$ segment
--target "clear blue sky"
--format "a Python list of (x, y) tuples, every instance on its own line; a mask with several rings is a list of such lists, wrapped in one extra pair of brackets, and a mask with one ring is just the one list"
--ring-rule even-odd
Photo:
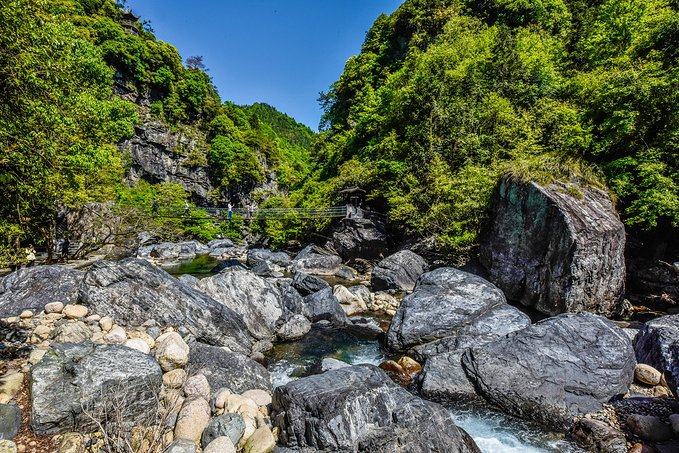
[(240, 104), (248, 104), (259, 101), (268, 103), (316, 130), (321, 113), (317, 100), (320, 91), (325, 91), (340, 75), (347, 59), (358, 52), (368, 29), (380, 13), (391, 13), (403, 0), (128, 0), (127, 4), (136, 13), (149, 20), (158, 37), (175, 45), (184, 59), (192, 55), (202, 55), (222, 98)]

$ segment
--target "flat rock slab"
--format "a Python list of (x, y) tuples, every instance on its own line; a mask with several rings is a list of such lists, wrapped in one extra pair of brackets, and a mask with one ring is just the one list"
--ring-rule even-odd
[(76, 344), (54, 344), (39, 363), (33, 366), (30, 377), (31, 401), (31, 427), (36, 434), (43, 435), (74, 431), (96, 430), (95, 420), (101, 421), (114, 410), (131, 427), (148, 422), (153, 419), (158, 409), (158, 395), (162, 381), (162, 370), (153, 357), (133, 349), (117, 345), (98, 345), (88, 342)]
[(462, 430), (457, 428), (449, 411), (442, 406), (421, 399), (394, 383), (385, 372), (371, 365), (359, 365), (339, 369), (300, 379), (277, 388), (274, 393), (273, 410), (275, 425), (281, 429), (279, 440), (284, 446), (304, 451), (410, 452), (478, 452), (475, 442)]
[(78, 289), (85, 273), (81, 271), (58, 265), (46, 265), (20, 269), (0, 279), (0, 318), (17, 316), (24, 310), (29, 309), (37, 313), (43, 310), (46, 304), (53, 302), (60, 302), (65, 305), (78, 303)]
[(101, 316), (110, 316), (119, 323), (131, 325), (140, 325), (148, 319), (153, 319), (162, 325), (186, 327), (197, 339), (210, 344), (225, 346), (234, 351), (250, 354), (254, 340), (241, 316), (225, 305), (173, 277), (161, 269), (142, 259), (131, 258), (116, 262), (104, 261), (95, 263), (86, 275), (80, 289), (80, 296), (82, 303)]
[(623, 331), (605, 318), (589, 313), (565, 314), (544, 320), (506, 337), (466, 351), (462, 359), (462, 363), (467, 374), (479, 394), (508, 413), (536, 421), (556, 430), (567, 431), (572, 425), (575, 416), (600, 410), (603, 403), (627, 392), (632, 381), (636, 362), (630, 340)]

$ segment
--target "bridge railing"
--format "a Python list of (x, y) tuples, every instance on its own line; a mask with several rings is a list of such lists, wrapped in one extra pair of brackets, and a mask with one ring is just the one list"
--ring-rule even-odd
[[(339, 218), (346, 217), (347, 213), (347, 205), (314, 209), (310, 208), (263, 208), (252, 211), (242, 208), (236, 208), (232, 210), (233, 214), (248, 219), (279, 219), (293, 217), (303, 219), (326, 218)], [(202, 207), (210, 215), (226, 218), (228, 215), (228, 208)]]

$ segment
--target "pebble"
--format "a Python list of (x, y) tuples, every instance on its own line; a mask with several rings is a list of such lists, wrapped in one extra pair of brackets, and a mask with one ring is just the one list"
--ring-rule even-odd
[(116, 344), (122, 344), (127, 340), (127, 335), (125, 331), (121, 326), (115, 325), (109, 331), (104, 337), (104, 340), (109, 343)]
[(19, 317), (22, 319), (28, 319), (33, 317), (34, 315), (33, 311), (29, 310), (24, 310), (20, 313)]
[(175, 439), (187, 439), (197, 443), (199, 442), (203, 431), (209, 422), (211, 413), (210, 407), (207, 401), (202, 398), (198, 397), (191, 399), (187, 399), (184, 403), (178, 415), (174, 431)]
[(217, 391), (217, 392), (214, 398), (214, 406), (219, 409), (223, 409), (226, 405), (228, 396), (231, 395), (231, 391), (226, 388), (222, 388)]
[(206, 400), (206, 401), (210, 399), (210, 395), (211, 391), (209, 383), (206, 377), (202, 374), (196, 374), (186, 380), (183, 387), (184, 393), (187, 398), (197, 396), (201, 397)]
[(84, 436), (78, 433), (73, 432), (69, 432), (64, 434), (61, 439), (59, 446), (59, 453), (85, 453), (85, 445)]
[(100, 315), (95, 314), (88, 316), (85, 320), (86, 322), (91, 323), (97, 323), (100, 321), (101, 317)]
[(148, 335), (155, 340), (161, 335), (161, 330), (160, 328), (156, 326), (151, 326), (153, 327), (149, 327), (147, 330)]
[(176, 368), (182, 368), (188, 363), (189, 351), (189, 347), (177, 332), (169, 332), (158, 337), (156, 344), (156, 351), (155, 356), (159, 363), (163, 371), (169, 371)]
[(399, 359), (398, 363), (402, 368), (405, 372), (411, 375), (418, 373), (422, 370), (422, 366), (418, 362), (408, 356), (404, 356)]
[(254, 410), (255, 415), (258, 411), (258, 407), (256, 403), (250, 399), (241, 395), (232, 394), (226, 397), (225, 411), (229, 412), (236, 413), (235, 412), (243, 414), (244, 413), (252, 414)]
[(244, 453), (270, 453), (275, 447), (276, 441), (271, 430), (267, 427), (262, 427), (256, 429), (246, 442), (243, 449)]
[(14, 453), (18, 452), (16, 444), (13, 441), (9, 440), (0, 440), (0, 453)]
[(12, 400), (21, 389), (24, 378), (24, 373), (11, 370), (0, 378), (0, 404), (5, 404)]
[(169, 388), (174, 389), (178, 389), (182, 387), (187, 377), (187, 372), (180, 368), (169, 371), (163, 374), (163, 385)]
[(222, 436), (213, 440), (203, 451), (203, 453), (236, 453), (236, 448), (230, 438), (226, 436)]
[(34, 335), (42, 340), (44, 340), (48, 338), (52, 330), (52, 328), (46, 325), (42, 324), (41, 324), (37, 326), (33, 332)]
[(70, 304), (63, 307), (62, 313), (67, 317), (73, 319), (83, 318), (88, 315), (89, 309), (82, 305), (74, 304)]
[(34, 365), (41, 361), (44, 356), (46, 352), (46, 350), (42, 349), (33, 349), (30, 354), (28, 360), (31, 365)]
[(107, 332), (113, 327), (114, 321), (111, 317), (107, 316), (105, 316), (99, 320), (99, 324), (102, 330), (102, 331)]
[(132, 330), (128, 332), (128, 338), (134, 338), (139, 339), (145, 342), (152, 350), (155, 346), (155, 339), (148, 334), (144, 331), (140, 330)]
[(137, 338), (132, 338), (124, 342), (124, 346), (133, 349), (137, 350), (145, 354), (149, 354), (151, 350), (148, 344), (141, 339)]
[(253, 389), (247, 391), (242, 394), (242, 396), (250, 399), (255, 402), (259, 406), (267, 406), (272, 403), (272, 398), (269, 392), (259, 389)]
[(660, 384), (662, 375), (662, 373), (653, 367), (649, 365), (639, 363), (636, 366), (634, 372), (634, 376), (637, 381), (643, 384), (650, 385), (654, 386)]

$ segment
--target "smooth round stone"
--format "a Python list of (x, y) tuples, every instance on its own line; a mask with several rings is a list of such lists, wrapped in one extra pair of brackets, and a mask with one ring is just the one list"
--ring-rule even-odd
[(214, 398), (214, 406), (219, 409), (223, 409), (226, 405), (228, 396), (231, 395), (231, 391), (229, 389), (225, 388), (220, 388), (222, 389), (218, 390)]
[(175, 439), (184, 439), (191, 440), (198, 443), (205, 428), (208, 424), (210, 420), (211, 411), (208, 402), (199, 397), (198, 398), (188, 399), (185, 401), (178, 415), (174, 431)]
[(188, 363), (189, 353), (189, 347), (177, 332), (169, 332), (158, 337), (156, 344), (156, 357), (163, 371), (169, 371), (176, 368), (182, 368)]
[(24, 310), (20, 313), (19, 317), (22, 319), (29, 319), (33, 317), (34, 315), (33, 311), (29, 310)]
[(170, 371), (163, 374), (163, 383), (166, 387), (174, 389), (178, 389), (182, 387), (187, 377), (187, 372), (183, 369), (179, 368)]
[(230, 438), (226, 436), (220, 436), (212, 441), (208, 446), (204, 448), (203, 453), (236, 453), (236, 448)]
[(227, 395), (225, 408), (227, 412), (250, 413), (249, 409), (253, 409), (255, 413), (258, 412), (258, 406), (255, 402), (248, 398), (241, 395), (232, 394), (228, 396)]
[(84, 320), (87, 322), (93, 324), (95, 324), (99, 322), (101, 318), (101, 316), (96, 314), (92, 314), (94, 315), (86, 316), (88, 317)]
[(137, 338), (132, 338), (134, 339), (129, 339), (125, 341), (124, 346), (134, 349), (146, 354), (150, 354), (150, 348), (146, 342), (141, 339)]
[(155, 347), (155, 342), (154, 338), (149, 335), (144, 331), (137, 330), (133, 330), (126, 333), (128, 334), (128, 338), (137, 338), (142, 340), (148, 345), (151, 350)]
[(634, 371), (634, 376), (637, 381), (643, 384), (650, 385), (654, 386), (660, 384), (662, 373), (653, 367), (649, 365), (643, 364), (637, 364)]
[(45, 305), (44, 309), (46, 314), (55, 313), (61, 313), (65, 305), (61, 302), (52, 302)]
[(254, 389), (246, 391), (242, 395), (242, 396), (250, 399), (255, 402), (259, 406), (266, 406), (272, 403), (272, 398), (270, 393), (264, 390), (260, 389)]
[(273, 451), (276, 445), (276, 441), (271, 430), (267, 427), (261, 427), (256, 429), (246, 442), (243, 448), (243, 453), (267, 453)]
[(632, 432), (642, 439), (653, 442), (662, 442), (671, 439), (673, 436), (672, 428), (657, 417), (637, 414), (632, 414), (627, 417), (627, 425)]
[(33, 334), (37, 337), (43, 340), (47, 339), (49, 336), (52, 330), (52, 328), (46, 325), (42, 324), (40, 325), (39, 325), (34, 329)]
[(203, 432), (201, 441), (204, 448), (218, 438), (224, 436), (228, 437), (234, 445), (238, 445), (245, 431), (245, 423), (243, 417), (238, 414), (228, 413), (212, 418)]
[(183, 387), (185, 396), (188, 397), (199, 396), (206, 400), (209, 400), (211, 391), (209, 383), (206, 377), (202, 374), (196, 374), (186, 380)]
[(162, 453), (196, 453), (197, 449), (197, 445), (193, 441), (185, 439), (179, 439), (172, 442)]
[(107, 332), (112, 328), (114, 324), (114, 320), (110, 317), (108, 316), (104, 316), (99, 320), (99, 324), (102, 330), (102, 331)]
[(104, 337), (104, 340), (109, 343), (116, 344), (122, 344), (127, 340), (127, 335), (125, 331), (122, 327), (115, 325), (110, 330)]
[(9, 440), (0, 440), (0, 453), (16, 453), (18, 452), (16, 444), (13, 441)]
[(402, 367), (405, 372), (412, 375), (413, 374), (418, 373), (422, 370), (422, 366), (418, 362), (411, 358), (407, 356), (402, 356), (397, 363)]
[(82, 305), (74, 304), (70, 304), (63, 307), (62, 313), (69, 318), (74, 319), (82, 318), (88, 315), (89, 309)]

